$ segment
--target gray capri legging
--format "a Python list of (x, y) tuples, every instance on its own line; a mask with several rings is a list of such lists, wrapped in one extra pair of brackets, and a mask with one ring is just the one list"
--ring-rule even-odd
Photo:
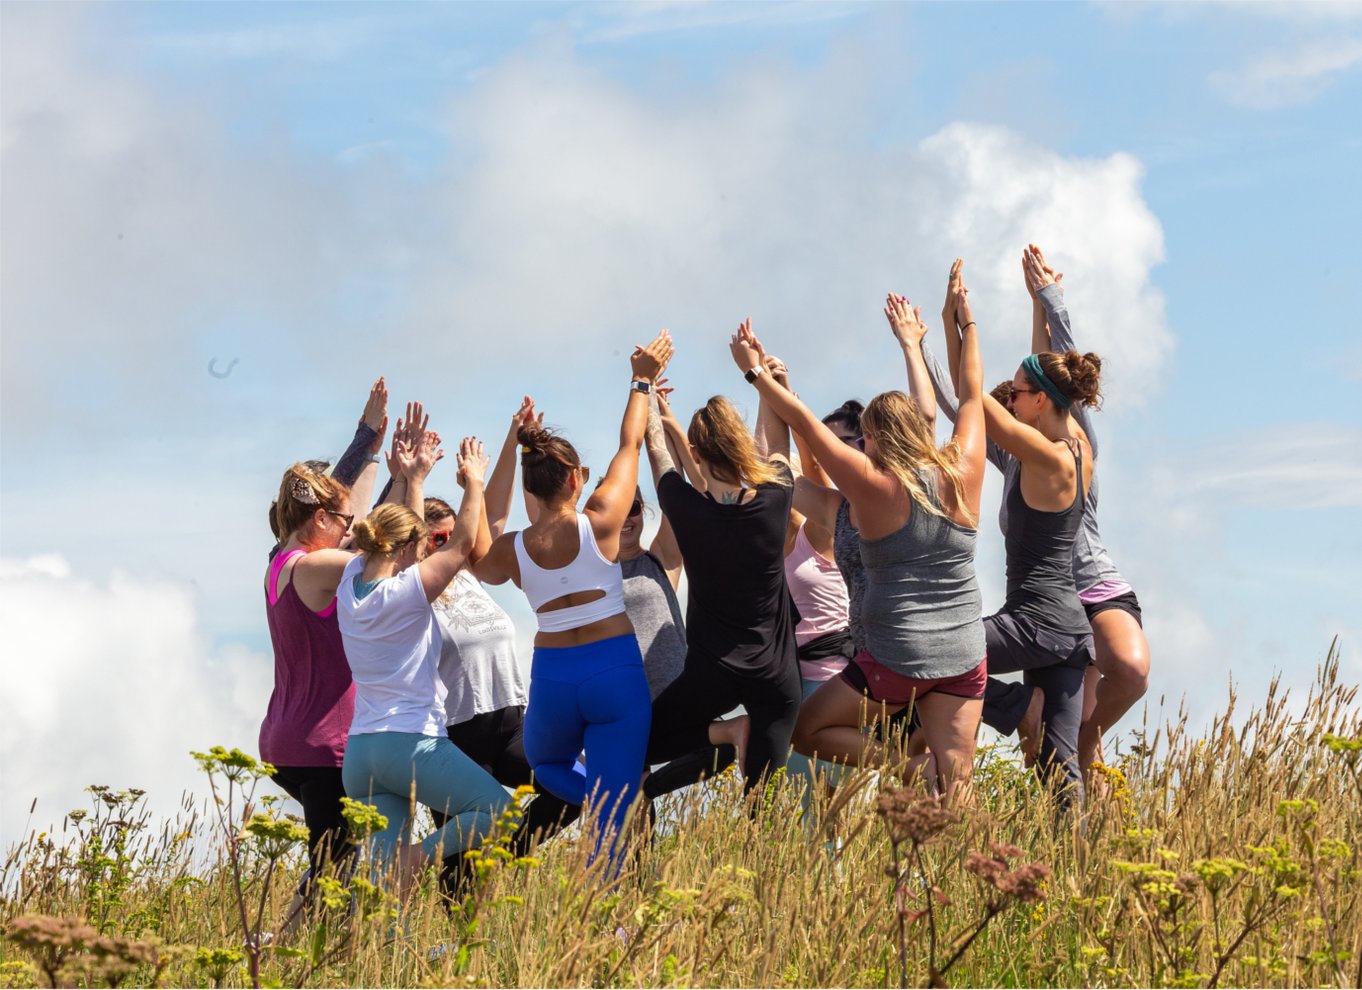
[[(1005, 736), (1015, 732), (1030, 702), (1033, 687), (1044, 691), (1043, 723), (1044, 729), (1040, 752), (1040, 769), (1045, 775), (1057, 770), (1064, 775), (1066, 800), (1082, 802), (1083, 778), (1078, 764), (1076, 746), (1083, 710), (1083, 684), (1085, 671), (1094, 658), (1092, 634), (1076, 635), (1043, 628), (1028, 617), (1001, 611), (984, 619), (989, 677), (984, 700), (983, 721)], [(1022, 683), (1001, 681), (990, 675), (1020, 671), (1024, 674)]]

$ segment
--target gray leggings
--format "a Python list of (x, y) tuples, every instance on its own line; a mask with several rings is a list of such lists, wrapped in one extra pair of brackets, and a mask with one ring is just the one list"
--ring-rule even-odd
[(1083, 800), (1083, 776), (1077, 760), (1078, 735), (1082, 720), (1084, 673), (1093, 656), (1092, 634), (1080, 636), (1044, 629), (1027, 617), (1002, 611), (983, 619), (986, 634), (988, 671), (992, 674), (1023, 671), (1023, 681), (1019, 685), (989, 677), (984, 697), (983, 722), (1006, 736), (1015, 732), (1030, 702), (1033, 687), (1044, 691), (1043, 732), (1038, 764), (1040, 774), (1061, 787), (1059, 797), (1064, 806)]
[(508, 796), (500, 784), (444, 736), (436, 737), (413, 733), (377, 732), (349, 736), (343, 764), (343, 780), (347, 796), (374, 806), (389, 820), (386, 828), (372, 836), (374, 854), (390, 862), (411, 826), (410, 809), (413, 783), (416, 801), (450, 816), (444, 826), (422, 840), (422, 845), (433, 857), (475, 847), (490, 831), (495, 819), (508, 803)]

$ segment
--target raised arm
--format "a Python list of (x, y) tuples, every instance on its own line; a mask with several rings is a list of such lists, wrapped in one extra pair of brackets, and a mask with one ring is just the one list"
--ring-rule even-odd
[[(756, 443), (758, 454), (765, 459), (775, 455), (789, 459), (790, 445), (790, 432), (787, 424), (771, 410), (764, 397), (760, 397), (757, 421)], [(772, 355), (766, 355), (764, 361), (766, 369), (784, 389), (789, 390), (788, 370), (783, 361)]]
[[(627, 516), (637, 488), (639, 451), (647, 428), (649, 396), (674, 352), (669, 331), (663, 330), (648, 346), (637, 345), (631, 357), (632, 380), (620, 433), (620, 444), (601, 482), (587, 501), (584, 510), (590, 519), (598, 543), (607, 559), (613, 558), (613, 548), (618, 546), (619, 532)], [(640, 389), (634, 383), (647, 386)]]
[(920, 318), (920, 308), (912, 306), (904, 296), (891, 293), (887, 296), (884, 311), (892, 332), (904, 355), (910, 394), (918, 405), (920, 412), (931, 428), (935, 428), (936, 406), (932, 382), (925, 364), (921, 345), (928, 328)]
[(987, 448), (987, 436), (983, 408), (983, 371), (977, 324), (973, 318), (967, 292), (960, 278), (961, 263), (958, 258), (952, 269), (953, 280), (959, 290), (950, 294), (956, 305), (954, 322), (959, 328), (960, 353), (958, 373), (959, 391), (959, 405), (954, 423), (953, 438), (961, 450), (961, 474), (964, 482), (965, 510), (977, 524)]
[[(1069, 313), (1064, 298), (1063, 273), (1058, 273), (1046, 263), (1040, 249), (1032, 243), (1023, 255), (1023, 264), (1029, 290), (1033, 288), (1035, 304), (1048, 327), (1043, 337), (1033, 331), (1033, 353), (1052, 351), (1060, 353), (1078, 349), (1072, 330)], [(1087, 437), (1095, 461), (1098, 451), (1098, 443), (1090, 411), (1079, 403), (1069, 410)]]
[(526, 394), (517, 412), (512, 417), (509, 429), (492, 471), (485, 484), (486, 519), (489, 535), (493, 540), (504, 532), (512, 507), (517, 466), (518, 431), (522, 425), (542, 424), (542, 414), (536, 415), (533, 399)]
[(891, 489), (875, 470), (870, 460), (861, 450), (843, 443), (794, 394), (774, 380), (764, 367), (764, 350), (752, 331), (749, 318), (731, 338), (730, 350), (736, 365), (746, 375), (755, 374), (753, 383), (774, 412), (797, 433), (803, 434), (810, 448), (842, 492), (852, 500), (892, 493)]
[[(488, 460), (481, 443), (475, 438), (465, 438), (461, 442), (458, 455), (458, 478), (464, 489), (464, 495), (457, 513), (455, 524), (447, 543), (418, 563), (422, 584), (428, 600), (433, 601), (441, 595), (460, 568), (466, 564), (474, 547), (478, 531), (482, 523), (484, 500), (484, 478)], [(434, 458), (430, 457), (430, 464), (434, 465)]]
[(707, 491), (707, 485), (692, 454), (686, 430), (675, 417), (670, 405), (670, 396), (672, 389), (668, 388), (657, 391), (658, 411), (666, 441), (666, 449), (674, 466), (693, 487), (702, 492)]
[(372, 493), (373, 478), (369, 483), (369, 489), (361, 491), (363, 498), (355, 498), (363, 470), (371, 464), (375, 465), (374, 472), (376, 477), (376, 466), (384, 447), (384, 439), (388, 422), (386, 408), (388, 394), (384, 378), (380, 377), (372, 387), (352, 440), (331, 471), (332, 477), (351, 488), (352, 504), (359, 506), (368, 505), (368, 499)]

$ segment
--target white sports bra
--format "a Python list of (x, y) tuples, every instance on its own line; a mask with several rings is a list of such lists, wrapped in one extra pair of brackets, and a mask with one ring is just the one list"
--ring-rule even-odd
[[(550, 569), (542, 568), (533, 561), (524, 547), (523, 532), (517, 532), (514, 545), (519, 564), (522, 588), (535, 611), (539, 632), (558, 632), (570, 630), (625, 612), (622, 569), (618, 563), (606, 560), (597, 546), (589, 518), (584, 514), (577, 514), (579, 552), (573, 561), (561, 568)], [(595, 590), (606, 592), (603, 597), (586, 603), (543, 612), (538, 611), (546, 603), (570, 594)]]

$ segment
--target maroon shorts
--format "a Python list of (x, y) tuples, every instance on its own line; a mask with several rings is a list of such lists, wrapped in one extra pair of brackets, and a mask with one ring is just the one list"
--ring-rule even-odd
[(943, 678), (914, 678), (900, 674), (877, 662), (866, 649), (862, 649), (838, 676), (849, 685), (873, 701), (889, 704), (907, 704), (931, 692), (935, 692), (968, 699), (983, 699), (987, 678), (987, 662), (983, 660), (968, 672)]

